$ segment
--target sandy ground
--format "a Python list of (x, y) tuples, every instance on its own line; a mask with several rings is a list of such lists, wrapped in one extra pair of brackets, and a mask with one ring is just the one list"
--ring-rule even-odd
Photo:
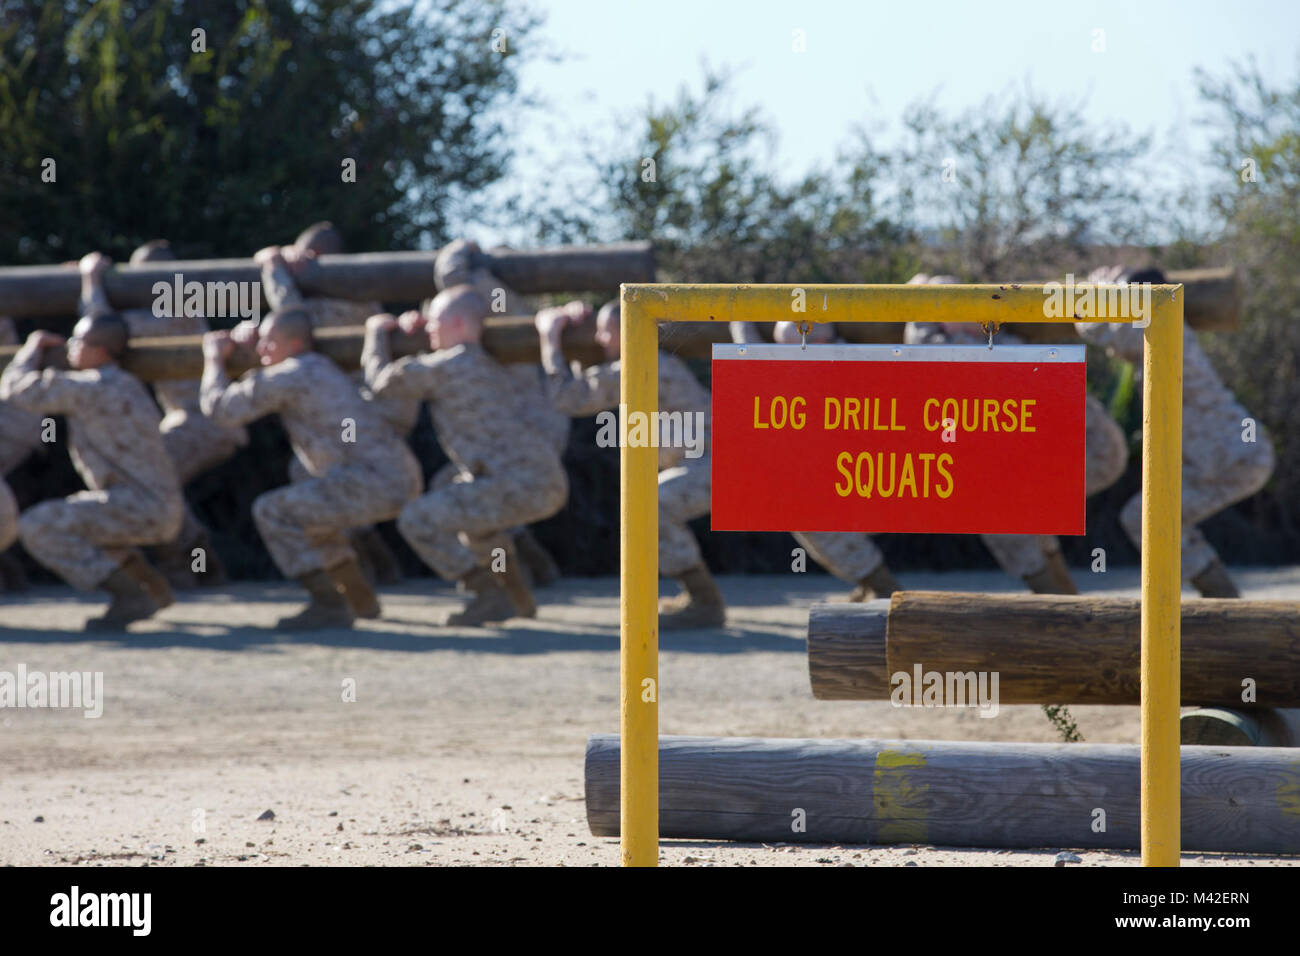
[[(0, 709), (5, 772), (0, 777), (0, 863), (72, 865), (616, 865), (618, 841), (591, 836), (586, 824), (582, 772), (587, 734), (618, 731), (617, 580), (577, 578), (544, 590), (539, 618), (494, 630), (450, 629), (438, 624), (459, 601), (452, 588), (424, 579), (384, 592), (385, 618), (356, 628), (284, 640), (265, 628), (300, 599), (293, 586), (235, 585), (223, 590), (189, 592), (159, 618), (124, 637), (87, 640), (79, 627), (103, 607), (97, 598), (54, 587), (0, 599), (0, 670), (103, 671), (105, 705), (99, 720), (67, 709)], [(992, 721), (964, 712), (892, 708), (887, 702), (816, 702), (809, 691), (803, 638), (808, 604), (846, 591), (828, 576), (793, 575), (723, 579), (733, 624), (724, 632), (666, 635), (661, 642), (661, 732), (675, 734), (1051, 741), (1059, 738), (1038, 707), (1007, 707)], [(806, 846), (667, 841), (661, 862), (690, 865), (1052, 865), (1057, 848), (1031, 852), (919, 847)], [(1139, 721), (1136, 707), (1074, 707), (1073, 712), (1087, 741), (1137, 743)], [(908, 587), (973, 591), (1012, 590), (1012, 582), (997, 573), (906, 574)], [(1300, 598), (1300, 568), (1239, 572), (1247, 597)], [(1121, 569), (1080, 582), (1097, 593), (1136, 594), (1136, 569)], [(1189, 854), (1184, 864), (1300, 865), (1300, 859)], [(1084, 851), (1081, 865), (1137, 864), (1137, 854)], [(354, 681), (355, 701), (344, 702), (346, 681)]]

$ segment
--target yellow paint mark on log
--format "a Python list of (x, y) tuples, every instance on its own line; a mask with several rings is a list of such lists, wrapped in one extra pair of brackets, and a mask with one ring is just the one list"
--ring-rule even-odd
[(1300, 762), (1295, 762), (1290, 765), (1287, 772), (1279, 783), (1277, 789), (1277, 797), (1279, 809), (1285, 816), (1300, 818)]
[(877, 843), (928, 843), (928, 822), (925, 801), (928, 785), (918, 782), (911, 773), (912, 768), (926, 767), (926, 758), (922, 753), (881, 750), (877, 754), (873, 776), (873, 793), (874, 815), (877, 822)]

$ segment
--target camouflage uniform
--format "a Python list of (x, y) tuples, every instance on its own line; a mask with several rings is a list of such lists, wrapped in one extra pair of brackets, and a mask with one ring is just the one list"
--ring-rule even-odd
[[(306, 310), (312, 317), (316, 328), (333, 328), (355, 326), (363, 326), (369, 317), (384, 311), (380, 302), (303, 296), (298, 289), (291, 272), (285, 264), (268, 262), (263, 266), (262, 279), (264, 293), (273, 310), (297, 307)], [(363, 371), (359, 370), (350, 374), (354, 384), (365, 399), (374, 403), (384, 421), (400, 436), (406, 437), (414, 429), (419, 413), (419, 402), (398, 400), (390, 398), (376, 399), (366, 387)]]
[(368, 385), (377, 397), (429, 403), (435, 432), (456, 471), (449, 482), (445, 473), (424, 495), (406, 506), (398, 518), (398, 530), (420, 557), (442, 577), (454, 581), (490, 564), (493, 549), (511, 550), (509, 529), (545, 519), (563, 508), (568, 492), (567, 477), (554, 446), (525, 422), (524, 399), (515, 396), (510, 375), (476, 343), (392, 361), (386, 336), (368, 336), (362, 359)]
[(18, 536), (18, 506), (15, 498), (7, 483), (0, 476), (0, 552), (4, 551), (11, 546)]
[[(668, 413), (681, 412), (683, 419), (702, 412), (704, 425), (701, 457), (687, 458), (682, 447), (659, 447), (659, 572), (666, 576), (676, 576), (703, 563), (698, 544), (687, 526), (689, 520), (708, 514), (711, 509), (711, 396), (679, 357), (660, 350), (658, 354), (658, 411)], [(587, 368), (577, 375), (566, 364), (548, 373), (547, 386), (551, 404), (572, 417), (584, 417), (605, 409), (616, 409), (620, 402), (620, 361), (615, 361)]]
[[(279, 414), (297, 458), (309, 476), (305, 480), (261, 494), (253, 503), (253, 517), (272, 557), (284, 575), (296, 578), (355, 559), (346, 531), (394, 518), (409, 500), (419, 494), (422, 478), (419, 464), (402, 439), (395, 435), (373, 405), (362, 398), (349, 377), (331, 360), (316, 352), (306, 352), (269, 367), (249, 371), (233, 384), (221, 369), (205, 372), (201, 391), (202, 411), (220, 425), (234, 427), (272, 413)], [(348, 419), (353, 423), (354, 441), (344, 441)]]
[[(438, 255), (435, 267), (435, 280), (439, 291), (455, 285), (468, 284), (474, 286), (495, 314), (523, 316), (534, 312), (529, 304), (515, 291), (482, 266), (475, 266), (472, 261), (476, 247), (468, 241), (457, 240), (444, 247)], [(562, 455), (567, 447), (570, 428), (570, 417), (554, 407), (547, 398), (545, 372), (538, 363), (504, 363), (503, 367), (516, 382), (512, 394), (525, 398), (522, 407), (526, 422), (539, 433)]]
[(94, 370), (64, 372), (38, 369), (39, 352), (11, 363), (0, 377), (0, 397), (32, 412), (67, 415), (70, 458), (89, 490), (62, 499), (43, 502), (25, 511), (19, 519), (20, 537), (29, 554), (79, 589), (95, 588), (122, 565), (132, 547), (166, 543), (177, 535), (182, 521), (182, 498), (176, 473), (159, 433), (159, 412), (143, 384), (113, 363)]
[[(233, 457), (249, 441), (245, 428), (221, 428), (202, 414), (199, 402), (200, 383), (197, 379), (159, 381), (153, 385), (153, 392), (164, 413), (160, 426), (165, 448), (175, 467), (182, 488), (199, 475)], [(156, 338), (183, 335), (201, 335), (209, 331), (208, 321), (200, 316), (155, 315), (151, 309), (126, 309), (118, 312), (127, 323), (130, 338)], [(205, 529), (186, 501), (178, 542), (185, 546), (199, 539)], [(80, 302), (81, 315), (97, 315), (113, 311), (101, 284), (97, 284), (94, 293)]]
[[(42, 418), (6, 402), (0, 402), (0, 478), (19, 466), (40, 442)], [(0, 316), (0, 345), (18, 345), (16, 330), (12, 318)]]
[(40, 443), (40, 437), (42, 429), (42, 418), (7, 402), (0, 402), (0, 478), (19, 466)]
[[(1096, 398), (1087, 394), (1085, 401), (1085, 497), (1090, 497), (1104, 490), (1121, 477), (1127, 465), (1127, 444), (1122, 430)], [(1022, 578), (1034, 575), (1045, 569), (1049, 555), (1061, 551), (1056, 536), (1010, 535), (984, 534), (982, 539), (1001, 567), (1011, 575)], [(987, 344), (987, 336), (976, 326), (953, 327), (934, 323), (907, 323), (904, 339), (907, 344), (942, 344), (965, 345)], [(995, 344), (1020, 344), (1021, 340), (1011, 333), (998, 333)]]
[[(1183, 351), (1182, 578), (1193, 579), (1215, 562), (1218, 556), (1196, 525), (1223, 509), (1256, 493), (1266, 484), (1275, 466), (1273, 445), (1262, 425), (1256, 424), (1255, 442), (1243, 441), (1244, 420), (1250, 416), (1221, 381), (1189, 326), (1184, 328)], [(1142, 369), (1144, 332), (1130, 323), (1075, 323), (1081, 337)], [(1132, 541), (1141, 548), (1141, 494), (1130, 499), (1121, 511), (1120, 521)]]
[[(816, 562), (836, 577), (848, 583), (857, 583), (873, 574), (884, 562), (884, 555), (869, 535), (860, 533), (814, 532), (791, 532), (794, 538)], [(763, 339), (753, 322), (731, 322), (731, 338), (738, 344), (763, 343)], [(832, 340), (836, 345), (845, 341), (836, 335)]]

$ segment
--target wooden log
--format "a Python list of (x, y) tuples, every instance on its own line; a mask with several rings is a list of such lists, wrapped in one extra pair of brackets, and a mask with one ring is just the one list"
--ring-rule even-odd
[(889, 696), (889, 676), (886, 657), (886, 628), (890, 599), (876, 599), (867, 602), (846, 604), (814, 604), (809, 612), (808, 669), (814, 697), (827, 700), (862, 699), (863, 688), (870, 688), (872, 694), (884, 698)]
[[(500, 250), (483, 254), (483, 263), (503, 281), (522, 293), (600, 291), (612, 293), (622, 282), (653, 282), (656, 268), (650, 242), (631, 242), (610, 245), (529, 250)], [(297, 282), (305, 294), (358, 300), (413, 301), (436, 294), (434, 267), (437, 251), (359, 253), (322, 256), (307, 267)], [(157, 281), (172, 285), (178, 273), (185, 282), (260, 282), (260, 268), (251, 258), (154, 262), (116, 267), (105, 275), (106, 292), (116, 308), (149, 308), (158, 297), (153, 290)], [(64, 316), (76, 313), (80, 287), (80, 274), (71, 266), (0, 267), (0, 315), (32, 317)]]
[[(662, 736), (659, 755), (660, 834), (666, 838), (826, 844), (926, 844), (973, 847), (1131, 849), (1139, 848), (1139, 748), (1132, 745), (688, 737)], [(1300, 853), (1300, 760), (1292, 749), (1183, 747), (1181, 751), (1181, 839), (1184, 850), (1198, 852)], [(585, 764), (587, 817), (593, 836), (619, 836), (619, 736), (595, 734), (588, 739)]]
[[(133, 339), (123, 367), (145, 382), (198, 378), (202, 373), (201, 336)], [(484, 336), (484, 348), (501, 362), (540, 362), (538, 337), (531, 317), (501, 317), (488, 320)], [(318, 330), (315, 337), (317, 349), (347, 370), (358, 369), (364, 340), (364, 327), (357, 326)], [(604, 361), (604, 352), (595, 342), (593, 321), (580, 326), (566, 328), (561, 343), (567, 358), (587, 365)], [(428, 350), (428, 336), (394, 332), (392, 340), (393, 356), (400, 357)], [(236, 376), (256, 364), (255, 355), (238, 350), (227, 364), (229, 374)], [(2, 346), (0, 350), (0, 370), (9, 363), (18, 346)]]
[[(1200, 331), (1230, 331), (1239, 327), (1242, 301), (1240, 278), (1235, 267), (1214, 267), (1201, 269), (1173, 271), (1166, 273), (1169, 283), (1184, 284), (1185, 308), (1184, 319), (1191, 327)], [(1018, 336), (1028, 343), (1067, 343), (1080, 341), (1072, 323), (1008, 323), (1003, 329)]]
[[(808, 632), (809, 666), (814, 695), (820, 699), (888, 699), (891, 689), (886, 675), (932, 671), (999, 673), (999, 703), (1139, 704), (1139, 602), (1135, 599), (1084, 596), (967, 594), (932, 592), (897, 592), (887, 613), (885, 673), (879, 669), (879, 607), (868, 605), (814, 605)], [(1293, 602), (1187, 599), (1182, 604), (1182, 701), (1189, 706), (1222, 705), (1242, 708), (1243, 680), (1256, 681), (1257, 703), (1247, 708), (1300, 707), (1300, 605)], [(836, 667), (844, 673), (832, 679), (826, 675)]]

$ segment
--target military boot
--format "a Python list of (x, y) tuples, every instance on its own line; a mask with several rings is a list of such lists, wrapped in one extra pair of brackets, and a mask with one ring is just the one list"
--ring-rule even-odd
[(125, 630), (129, 623), (149, 618), (160, 609), (160, 604), (154, 599), (130, 566), (132, 559), (128, 558), (127, 562), (117, 568), (98, 586), (111, 595), (112, 600), (105, 614), (100, 617), (89, 619), (85, 625), (85, 631), (110, 631)]
[(156, 569), (140, 552), (133, 549), (129, 555), (123, 566), (145, 590), (160, 608), (164, 608), (174, 603), (174, 594), (168, 579)]
[(559, 579), (560, 571), (551, 554), (542, 546), (529, 529), (524, 528), (513, 535), (514, 546), (520, 558), (524, 563), (535, 587), (547, 587)]
[(1076, 595), (1079, 593), (1059, 550), (1046, 554), (1046, 565), (1043, 570), (1024, 577), (1025, 584), (1035, 593)]
[(1239, 598), (1240, 594), (1230, 577), (1226, 568), (1219, 559), (1215, 558), (1209, 566), (1192, 579), (1192, 583), (1203, 597), (1210, 598)]
[(515, 610), (515, 617), (535, 618), (537, 609), (530, 585), (530, 576), (522, 557), (512, 547), (508, 553), (504, 572), (499, 574), (500, 584), (510, 599)]
[(886, 598), (899, 589), (898, 583), (883, 560), (880, 565), (866, 577), (862, 578), (849, 596), (849, 602), (862, 602), (876, 598)]
[(715, 581), (705, 566), (699, 565), (682, 573), (678, 578), (683, 587), (683, 592), (675, 597), (661, 599), (659, 603), (659, 630), (722, 627), (725, 623), (725, 603)]
[(0, 591), (20, 592), (28, 590), (29, 582), (25, 570), (14, 548), (12, 548), (0, 554)]
[(187, 590), (197, 586), (196, 576), (192, 570), (190, 551), (180, 540), (175, 540), (155, 546), (148, 549), (154, 562), (171, 587), (180, 590)]
[(318, 570), (299, 576), (297, 580), (310, 594), (310, 603), (297, 614), (280, 619), (276, 625), (278, 629), (295, 631), (328, 628), (344, 628), (352, 626), (355, 618), (351, 608), (329, 572), (324, 570)]
[(356, 559), (350, 559), (330, 569), (330, 575), (341, 592), (355, 617), (366, 619), (374, 619), (381, 616), (381, 608), (375, 592)]
[(353, 531), (350, 536), (351, 544), (357, 552), (363, 569), (367, 577), (376, 584), (382, 586), (399, 584), (403, 579), (400, 561), (375, 527), (368, 527)]
[(517, 614), (515, 604), (498, 575), (486, 567), (478, 567), (461, 578), (465, 590), (473, 596), (469, 603), (461, 610), (450, 615), (446, 623), (451, 626), (475, 626), (506, 621)]

